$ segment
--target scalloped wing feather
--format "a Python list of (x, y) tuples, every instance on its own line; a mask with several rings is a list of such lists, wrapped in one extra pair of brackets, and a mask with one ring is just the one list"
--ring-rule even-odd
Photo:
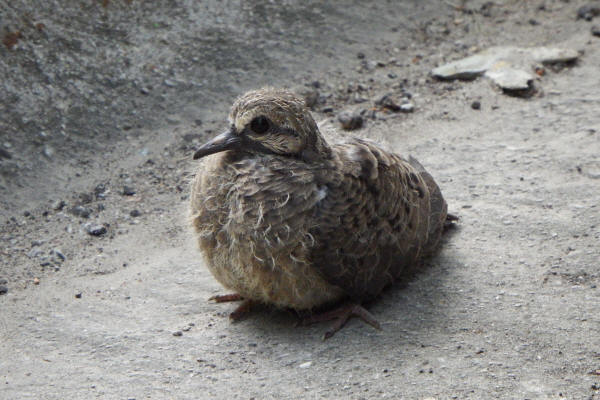
[(358, 301), (368, 300), (379, 294), (383, 288), (393, 283), (407, 268), (416, 264), (422, 256), (431, 253), (439, 240), (442, 225), (446, 215), (446, 205), (437, 186), (431, 177), (415, 159), (408, 161), (395, 154), (390, 153), (367, 141), (357, 139), (352, 142), (334, 146), (337, 175), (327, 184), (328, 194), (319, 204), (317, 210), (319, 223), (313, 232), (319, 245), (313, 250), (311, 258), (315, 266), (329, 282), (343, 289), (348, 296)]

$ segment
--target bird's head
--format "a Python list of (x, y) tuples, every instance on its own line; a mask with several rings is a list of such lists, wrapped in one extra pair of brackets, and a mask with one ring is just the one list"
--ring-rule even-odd
[(194, 160), (212, 154), (228, 150), (253, 154), (273, 154), (292, 157), (310, 162), (322, 159), (328, 159), (331, 155), (331, 150), (320, 133), (316, 124), (302, 100), (289, 91), (278, 89), (267, 88), (248, 92), (236, 100), (231, 109), (229, 116), (230, 127), (227, 131), (217, 136), (200, 147), (194, 155)]

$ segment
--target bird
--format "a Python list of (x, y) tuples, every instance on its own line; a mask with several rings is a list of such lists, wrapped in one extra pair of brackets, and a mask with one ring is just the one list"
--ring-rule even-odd
[(243, 301), (230, 315), (232, 320), (239, 320), (256, 304), (264, 304), (304, 314), (303, 324), (334, 320), (333, 325), (324, 336), (329, 338), (342, 328), (351, 317), (358, 317), (378, 329), (382, 328), (376, 318), (362, 305), (375, 299), (385, 288), (401, 278), (406, 270), (420, 265), (425, 258), (436, 252), (445, 227), (457, 218), (447, 212), (447, 204), (433, 178), (417, 160), (386, 151), (375, 143), (364, 139), (348, 137), (338, 143), (329, 144), (302, 100), (289, 90), (268, 87), (247, 92), (235, 100), (229, 114), (227, 129), (198, 148), (193, 158), (201, 161), (191, 185), (191, 220), (205, 264), (216, 280), (232, 293), (210, 297), (217, 302)]

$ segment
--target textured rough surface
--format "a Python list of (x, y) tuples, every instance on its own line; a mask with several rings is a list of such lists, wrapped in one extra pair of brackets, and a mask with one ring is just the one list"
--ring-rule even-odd
[[(599, 331), (600, 274), (598, 270), (600, 160), (599, 156), (598, 67), (600, 63), (600, 40), (590, 34), (590, 23), (574, 16), (587, 1), (467, 1), (465, 10), (452, 8), (461, 1), (323, 2), (218, 1), (0, 1), (0, 33), (22, 31), (22, 36), (10, 50), (0, 41), (0, 148), (0, 259), (0, 284), (9, 290), (0, 297), (0, 399), (195, 399), (200, 397), (240, 399), (332, 399), (598, 399), (600, 384)], [(405, 155), (414, 153), (437, 180), (452, 211), (461, 216), (460, 227), (419, 275), (405, 285), (389, 288), (369, 309), (381, 323), (383, 331), (375, 331), (354, 320), (327, 342), (320, 341), (323, 326), (293, 327), (296, 316), (267, 309), (236, 325), (228, 321), (229, 306), (205, 301), (223, 290), (204, 266), (186, 222), (194, 148), (222, 130), (233, 96), (266, 85), (308, 88), (314, 95), (314, 116), (323, 132), (339, 125), (334, 116), (343, 109), (365, 108), (365, 126), (351, 134), (382, 143), (385, 149)], [(429, 78), (431, 68), (500, 45), (560, 47), (585, 51), (576, 63), (556, 72), (549, 66), (542, 80), (543, 94), (526, 99), (494, 95), (487, 80), (442, 82)], [(374, 103), (389, 92), (399, 102), (410, 94), (416, 110), (411, 114), (394, 113)], [(84, 228), (86, 223), (110, 225), (102, 237), (89, 236)], [(68, 212), (78, 204), (91, 211), (87, 219)], [(136, 188), (135, 196), (120, 195), (125, 184)], [(42, 153), (47, 143), (55, 150), (51, 159)], [(51, 250), (59, 249), (66, 259), (60, 263)]]
[(496, 84), (503, 89), (510, 90), (517, 90), (528, 89), (534, 78), (533, 75), (523, 70), (513, 68), (513, 67), (508, 64), (502, 63), (498, 63), (485, 72), (485, 76), (491, 79)]

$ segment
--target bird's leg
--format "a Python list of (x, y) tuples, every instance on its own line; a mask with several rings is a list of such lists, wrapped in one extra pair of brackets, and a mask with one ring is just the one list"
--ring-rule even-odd
[(244, 299), (240, 294), (236, 293), (231, 293), (233, 294), (217, 295), (213, 296), (208, 299), (210, 301), (214, 300), (217, 303), (229, 302), (238, 301), (244, 300)]
[(349, 303), (341, 306), (336, 309), (307, 317), (302, 320), (302, 325), (308, 325), (314, 323), (335, 320), (335, 321), (330, 330), (325, 333), (324, 339), (327, 339), (331, 337), (344, 326), (349, 319), (354, 316), (358, 317), (375, 328), (379, 330), (382, 328), (373, 315), (360, 305), (355, 303)]
[(234, 311), (230, 313), (229, 317), (232, 322), (236, 322), (242, 320), (250, 311), (255, 303), (251, 300), (244, 300)]
[(252, 307), (254, 303), (252, 300), (244, 299), (240, 294), (236, 293), (220, 295), (211, 296), (208, 301), (213, 300), (218, 303), (239, 301), (243, 301), (234, 311), (230, 313), (229, 317), (231, 321), (236, 322), (244, 318), (248, 314)]

